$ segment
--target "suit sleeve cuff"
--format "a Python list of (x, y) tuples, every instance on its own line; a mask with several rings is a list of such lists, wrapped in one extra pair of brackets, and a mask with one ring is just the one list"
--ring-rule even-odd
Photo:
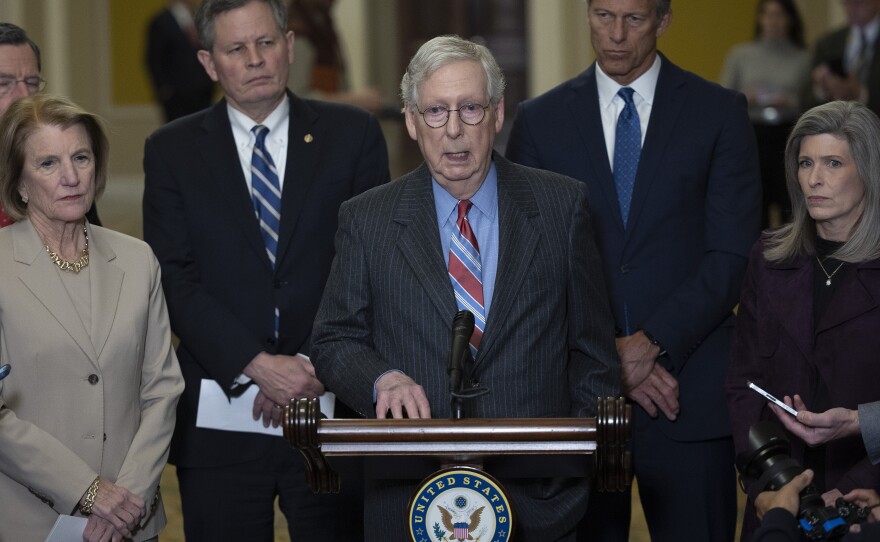
[(373, 387), (373, 404), (377, 403), (377, 384), (380, 379), (387, 374), (394, 372), (405, 374), (403, 371), (396, 369), (391, 369), (382, 373), (375, 379)]
[(864, 404), (858, 406), (860, 428), (868, 456), (872, 464), (877, 465), (880, 461), (880, 401), (872, 403)]

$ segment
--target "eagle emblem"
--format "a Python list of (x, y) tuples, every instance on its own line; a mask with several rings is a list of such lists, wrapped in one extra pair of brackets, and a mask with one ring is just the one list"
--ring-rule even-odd
[(443, 469), (426, 478), (410, 500), (408, 520), (411, 542), (509, 542), (514, 527), (511, 507), (506, 493), (497, 481), (485, 472), (471, 467), (462, 466)]
[(453, 533), (446, 540), (456, 540), (460, 541), (469, 540), (474, 540), (470, 533), (478, 528), (481, 520), (482, 513), (485, 507), (481, 506), (472, 512), (467, 522), (456, 520), (455, 514), (443, 506), (438, 507), (441, 514), (441, 520), (445, 528)]

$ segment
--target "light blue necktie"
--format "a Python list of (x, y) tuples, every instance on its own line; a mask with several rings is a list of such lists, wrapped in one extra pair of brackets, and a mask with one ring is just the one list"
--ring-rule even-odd
[(622, 87), (617, 94), (624, 100), (625, 105), (618, 118), (616, 129), (613, 168), (613, 172), (623, 223), (626, 227), (631, 202), (634, 184), (639, 162), (641, 146), (641, 129), (639, 116), (633, 100), (634, 89), (627, 87)]
[[(252, 195), (256, 216), (259, 222), (260, 230), (266, 249), (268, 257), (273, 267), (275, 266), (280, 220), (281, 191), (279, 179), (275, 164), (265, 146), (265, 139), (269, 131), (268, 127), (261, 125), (256, 125), (252, 130), (256, 137), (251, 163), (252, 185)], [(275, 313), (275, 334), (277, 339), (279, 324), (279, 312), (276, 306)]]

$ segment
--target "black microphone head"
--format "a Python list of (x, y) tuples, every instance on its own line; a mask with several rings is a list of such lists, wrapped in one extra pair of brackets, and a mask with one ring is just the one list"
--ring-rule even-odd
[(453, 320), (452, 326), (454, 335), (458, 335), (460, 333), (464, 333), (469, 337), (472, 335), (475, 323), (473, 314), (467, 310), (462, 310), (457, 312)]

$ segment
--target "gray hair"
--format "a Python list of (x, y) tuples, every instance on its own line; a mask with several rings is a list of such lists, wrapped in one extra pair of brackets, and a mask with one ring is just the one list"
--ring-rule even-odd
[[(658, 22), (661, 19), (671, 11), (671, 0), (655, 0), (656, 4), (655, 2)], [(585, 0), (588, 6), (592, 3), (592, 0)]]
[(282, 0), (203, 0), (195, 16), (195, 22), (200, 42), (203, 48), (209, 51), (213, 50), (215, 39), (215, 21), (216, 17), (226, 12), (243, 7), (252, 2), (259, 1), (268, 4), (279, 30), (284, 34), (287, 27), (287, 6)]
[(798, 179), (799, 159), (801, 145), (804, 138), (815, 135), (828, 134), (847, 141), (864, 191), (864, 210), (843, 246), (830, 256), (836, 259), (851, 263), (857, 263), (880, 257), (880, 147), (877, 143), (880, 139), (880, 119), (869, 109), (859, 102), (835, 101), (809, 109), (798, 121), (788, 139), (784, 156), (787, 186), (792, 205), (792, 221), (769, 235), (765, 242), (764, 258), (769, 261), (776, 262), (789, 260), (799, 255), (815, 255), (816, 225), (808, 211)]
[(449, 64), (462, 61), (476, 61), (481, 64), (487, 77), (487, 93), (492, 103), (497, 104), (503, 96), (506, 84), (503, 74), (494, 57), (486, 47), (454, 35), (447, 35), (434, 38), (422, 45), (410, 61), (400, 85), (400, 95), (403, 102), (413, 108), (418, 108), (418, 87), (438, 69)]

